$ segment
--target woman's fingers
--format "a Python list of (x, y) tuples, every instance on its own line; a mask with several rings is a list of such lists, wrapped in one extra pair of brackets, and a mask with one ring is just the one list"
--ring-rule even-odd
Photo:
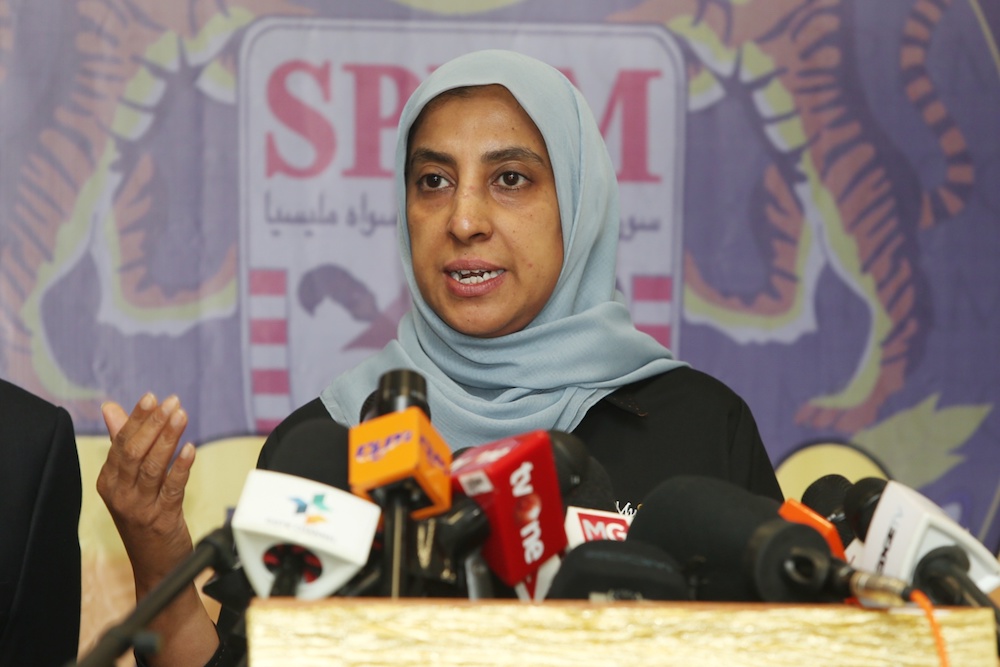
[(134, 484), (138, 464), (143, 455), (134, 439), (136, 434), (146, 421), (149, 415), (158, 406), (154, 394), (146, 393), (137, 403), (131, 414), (126, 415), (123, 408), (116, 403), (110, 402), (102, 405), (102, 413), (111, 441), (108, 457), (102, 471), (105, 482), (112, 481), (117, 485), (122, 484), (130, 486)]
[(181, 513), (185, 489), (195, 457), (195, 446), (191, 443), (186, 443), (179, 452), (170, 469), (160, 491), (161, 503), (164, 511)]
[(175, 396), (171, 396), (149, 415), (143, 425), (135, 434), (129, 443), (135, 447), (129, 453), (130, 457), (134, 456), (138, 464), (134, 483), (140, 491), (152, 496), (159, 493), (167, 474), (170, 464), (187, 424), (187, 414), (180, 406), (180, 402)]
[(106, 402), (101, 407), (102, 413), (106, 426), (107, 430), (112, 441), (116, 438), (117, 435), (125, 425), (128, 420), (128, 415), (119, 404), (112, 402)]
[[(157, 522), (163, 511), (180, 514), (180, 504), (193, 456), (193, 447), (173, 464), (178, 468), (172, 476), (168, 475), (173, 457), (188, 422), (188, 417), (176, 396), (170, 396), (159, 404), (153, 394), (147, 393), (137, 403), (129, 415), (117, 403), (106, 403), (101, 409), (112, 442), (108, 457), (98, 479), (98, 490), (110, 508), (116, 508), (122, 519), (133, 518), (143, 523), (150, 521)], [(168, 507), (156, 507), (164, 501)]]
[(153, 410), (158, 407), (158, 402), (154, 394), (147, 392), (139, 400), (133, 408), (126, 421), (114, 434), (111, 434), (113, 441), (117, 444), (123, 444), (129, 441), (142, 425)]

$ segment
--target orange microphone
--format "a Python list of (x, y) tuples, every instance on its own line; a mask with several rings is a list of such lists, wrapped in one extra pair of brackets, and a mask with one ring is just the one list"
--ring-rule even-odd
[(381, 504), (380, 497), (399, 488), (406, 491), (412, 518), (423, 519), (442, 513), (451, 506), (450, 451), (421, 408), (414, 406), (399, 412), (393, 412), (360, 424), (349, 431), (349, 443), (352, 455), (349, 461), (349, 483), (353, 493)]
[(426, 397), (426, 380), (416, 372), (407, 370), (394, 370), (381, 375), (370, 410), (361, 416), (367, 419), (349, 431), (348, 482), (354, 494), (373, 501), (383, 508), (385, 544), (383, 551), (383, 588), (390, 597), (402, 597), (405, 593), (403, 560), (409, 521), (434, 516), (447, 510), (451, 506), (450, 449), (432, 426), (428, 417), (430, 413)]

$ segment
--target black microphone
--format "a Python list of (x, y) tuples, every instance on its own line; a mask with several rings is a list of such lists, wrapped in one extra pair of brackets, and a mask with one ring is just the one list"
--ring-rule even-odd
[(415, 523), (408, 553), (411, 574), (415, 577), (412, 594), (434, 597), (466, 597), (473, 600), (494, 598), (495, 584), (481, 553), (482, 546), (490, 534), (489, 518), (477, 502), (461, 494), (454, 494), (451, 507), (444, 513)]
[(698, 600), (794, 602), (841, 601), (852, 596), (890, 604), (908, 600), (912, 589), (899, 580), (860, 572), (831, 556), (829, 546), (819, 532), (808, 525), (786, 521), (779, 516), (780, 504), (773, 499), (758, 495), (719, 479), (699, 476), (679, 476), (667, 480), (651, 492), (635, 515), (626, 539), (646, 542), (661, 547), (681, 564)]
[(822, 516), (836, 528), (842, 546), (846, 548), (855, 538), (854, 532), (848, 521), (844, 507), (845, 497), (852, 484), (846, 477), (838, 474), (829, 474), (819, 478), (809, 485), (803, 493), (801, 499), (802, 503)]
[(691, 592), (680, 566), (674, 558), (658, 547), (637, 541), (598, 540), (582, 544), (565, 554), (545, 599), (579, 599), (595, 601), (628, 600), (691, 600)]
[(577, 436), (571, 433), (549, 429), (548, 433), (556, 468), (560, 491), (565, 502), (568, 495), (579, 487), (589, 474), (591, 457), (583, 441)]
[(616, 497), (610, 476), (604, 466), (593, 457), (588, 455), (585, 471), (576, 486), (571, 488), (564, 492), (564, 505), (567, 510), (571, 507), (617, 513)]
[(870, 477), (861, 479), (846, 490), (844, 500), (846, 520), (851, 529), (854, 536), (862, 542), (865, 542), (870, 524), (887, 483), (885, 479)]
[(350, 491), (348, 479), (348, 430), (331, 419), (318, 417), (303, 421), (290, 429), (285, 437), (275, 443), (269, 451), (263, 452), (258, 467), (322, 483), (346, 491)]

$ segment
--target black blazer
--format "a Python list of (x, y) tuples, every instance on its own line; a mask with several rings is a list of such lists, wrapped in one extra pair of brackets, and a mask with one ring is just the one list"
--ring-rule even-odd
[(78, 532), (82, 491), (80, 468), (72, 420), (67, 411), (0, 379), (0, 666), (60, 666), (76, 659), (79, 639), (81, 596), (81, 559)]

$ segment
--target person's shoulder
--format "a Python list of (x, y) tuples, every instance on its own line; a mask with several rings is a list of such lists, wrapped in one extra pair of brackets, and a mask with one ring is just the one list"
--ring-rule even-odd
[[(75, 443), (72, 418), (65, 409), (8, 381), (0, 379), (0, 439), (8, 442), (37, 443), (32, 447), (39, 452), (49, 449), (41, 443), (53, 445), (53, 441)], [(25, 449), (19, 446), (18, 450)]]
[(724, 382), (714, 376), (690, 366), (682, 366), (623, 387), (612, 395), (612, 400), (632, 400), (639, 406), (669, 402), (673, 404), (682, 403), (700, 403), (706, 401), (729, 404), (742, 402), (742, 398)]
[(61, 410), (58, 406), (25, 389), (6, 380), (0, 378), (0, 410), (9, 414), (49, 414), (54, 416)]
[(333, 419), (319, 397), (317, 397), (297, 408), (278, 424), (273, 430), (282, 436), (302, 423), (316, 419)]

